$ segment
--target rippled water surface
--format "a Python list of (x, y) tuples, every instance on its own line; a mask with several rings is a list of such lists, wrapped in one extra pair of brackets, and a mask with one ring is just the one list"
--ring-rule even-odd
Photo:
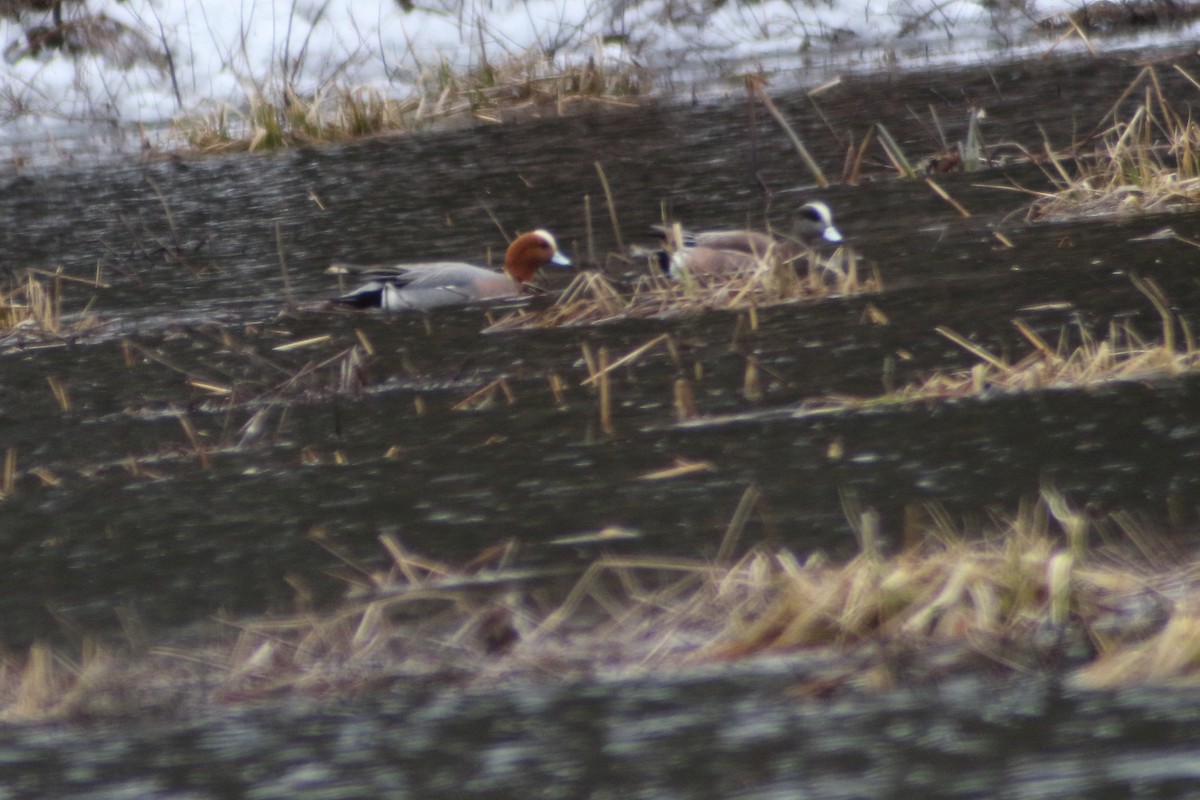
[(415, 689), (327, 708), (290, 703), (172, 722), (0, 731), (0, 750), (7, 764), (20, 766), (6, 782), (7, 796), (179, 798), (183, 797), (414, 796), (441, 798), (474, 795), (621, 798), (704, 797), (947, 797), (1058, 798), (1195, 797), (1199, 780), (1192, 730), (1199, 707), (1192, 692), (1137, 692), (1099, 696), (1072, 694), (1052, 684), (1030, 681), (984, 688), (974, 681), (872, 698), (871, 703), (789, 700), (786, 670), (770, 669), (747, 674), (547, 686), (535, 693), (528, 690), (442, 694)]
[[(595, 164), (607, 175), (626, 245), (668, 212), (698, 227), (760, 220), (793, 202), (785, 192), (810, 181), (778, 127), (737, 101), (597, 113), (255, 157), (188, 159), (9, 175), (0, 192), (0, 264), (102, 279), (104, 289), (64, 282), (68, 308), (105, 319), (103, 331), (54, 348), (12, 340), (0, 360), (0, 445), (17, 453), (17, 489), (0, 504), (0, 548), (6, 567), (0, 635), (11, 648), (81, 630), (117, 633), (122, 617), (168, 632), (220, 613), (253, 614), (290, 608), (298, 581), (327, 603), (344, 590), (328, 573), (338, 562), (308, 537), (318, 525), (338, 548), (370, 565), (383, 561), (377, 534), (391, 531), (415, 551), (458, 559), (512, 536), (530, 563), (583, 566), (595, 554), (549, 546), (549, 540), (618, 524), (641, 533), (631, 551), (688, 555), (711, 553), (746, 487), (762, 490), (765, 510), (746, 535), (806, 551), (854, 552), (845, 499), (880, 510), (884, 535), (895, 541), (910, 505), (935, 502), (957, 516), (1011, 508), (1049, 481), (1082, 507), (1131, 510), (1160, 520), (1200, 501), (1200, 382), (1190, 377), (809, 416), (794, 413), (803, 399), (834, 393), (869, 395), (932, 370), (968, 366), (974, 358), (933, 331), (940, 324), (1004, 355), (1025, 353), (1014, 318), (1053, 338), (1064, 325), (1100, 330), (1115, 319), (1157, 337), (1159, 317), (1129, 275), (1153, 276), (1192, 329), (1197, 327), (1196, 249), (1185, 241), (1141, 238), (1168, 225), (1186, 239), (1200, 236), (1198, 214), (1028, 224), (1026, 189), (1045, 188), (1042, 171), (1026, 166), (936, 179), (972, 216), (965, 219), (922, 181), (893, 181), (882, 165), (866, 185), (807, 192), (833, 205), (843, 231), (876, 266), (886, 286), (881, 294), (762, 309), (752, 331), (744, 313), (716, 312), (579, 329), (482, 335), (484, 311), (459, 310), (426, 317), (331, 313), (315, 302), (337, 292), (330, 261), (494, 256), (504, 244), (488, 212), (507, 229), (550, 227), (577, 261), (588, 263), (588, 206), (600, 266), (623, 272)], [(1198, 778), (1184, 746), (1191, 705), (1155, 694), (1073, 695), (1053, 686), (972, 684), (833, 702), (790, 701), (784, 662), (721, 675), (568, 683), (465, 695), (401, 685), (383, 697), (317, 706), (265, 706), (146, 725), (4, 730), (0, 758), (21, 773), (4, 796), (294, 796), (301, 792), (451, 796), (478, 791), (572, 797), (772, 796), (1183, 797)], [(933, 112), (952, 138), (962, 136), (969, 104), (988, 108), (985, 140), (1007, 150), (1066, 144), (1092, 131), (1142, 66), (1132, 58), (999, 65), (965, 72), (853, 78), (816, 98), (782, 94), (776, 101), (832, 175), (874, 122), (882, 122), (913, 156), (938, 149)], [(615, 436), (601, 434), (583, 348), (623, 355), (666, 331), (674, 340), (614, 374)], [(358, 394), (334, 394), (338, 370), (320, 365), (364, 338), (373, 346)], [(676, 421), (673, 388), (679, 376), (691, 381), (701, 421)], [(512, 394), (482, 409), (454, 410), (461, 401), (500, 377)], [(640, 479), (681, 459), (710, 461), (713, 469), (664, 482)], [(1163, 85), (1184, 110), (1198, 95), (1175, 71), (1160, 69)], [(267, 432), (253, 444), (234, 449), (242, 425), (263, 410)], [(765, 377), (760, 398), (742, 392), (748, 357)], [(57, 404), (47, 381), (67, 386), (70, 408)], [(1182, 538), (1194, 519), (1174, 514)], [(204, 444), (202, 459), (181, 418)], [(328, 336), (296, 350), (279, 346)]]

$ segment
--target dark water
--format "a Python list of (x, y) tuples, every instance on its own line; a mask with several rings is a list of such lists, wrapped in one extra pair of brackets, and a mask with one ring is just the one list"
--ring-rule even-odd
[[(407, 317), (326, 313), (311, 303), (336, 292), (329, 261), (486, 256), (504, 245), (485, 209), (509, 229), (549, 227), (577, 260), (587, 261), (585, 196), (590, 198), (598, 254), (617, 250), (594, 163), (601, 162), (614, 191), (624, 240), (634, 241), (667, 210), (696, 226), (756, 221), (795, 201), (777, 193), (809, 182), (785, 138), (760, 110), (754, 125), (741, 98), (702, 105), (680, 104), (253, 157), (177, 160), (11, 175), (0, 192), (0, 263), (103, 278), (103, 290), (67, 284), (68, 305), (109, 319), (104, 332), (49, 349), (10, 341), (0, 374), (0, 448), (17, 450), (18, 489), (0, 505), (0, 552), (7, 567), (0, 636), (9, 645), (117, 628), (118, 612), (132, 612), (155, 630), (172, 630), (222, 611), (247, 615), (291, 606), (290, 575), (330, 602), (343, 588), (325, 573), (337, 563), (307, 537), (319, 525), (337, 546), (370, 563), (382, 560), (377, 534), (392, 531), (415, 551), (458, 558), (513, 536), (530, 563), (585, 564), (594, 555), (545, 545), (552, 538), (621, 524), (643, 534), (629, 548), (652, 553), (711, 553), (746, 486), (759, 486), (765, 503), (747, 538), (843, 554), (854, 550), (843, 499), (881, 510), (885, 535), (897, 539), (907, 506), (933, 502), (966, 519), (1014, 506), (1049, 481), (1083, 508), (1130, 510), (1172, 522), (1174, 535), (1189, 537), (1200, 492), (1200, 383), (1193, 377), (812, 416), (793, 414), (801, 400), (829, 393), (872, 394), (935, 369), (966, 367), (974, 358), (932, 330), (939, 324), (1009, 357), (1027, 351), (1011, 322), (1018, 318), (1052, 339), (1065, 324), (1101, 332), (1115, 318), (1157, 338), (1159, 317), (1129, 275), (1153, 276), (1191, 327), (1197, 328), (1196, 249), (1177, 240), (1130, 241), (1167, 225), (1186, 238), (1200, 238), (1200, 214), (1029, 225), (1027, 196), (1004, 188), (1044, 188), (1045, 176), (1032, 166), (937, 178), (974, 215), (966, 220), (920, 181), (892, 181), (881, 167), (866, 185), (805, 192), (833, 205), (843, 231), (881, 271), (883, 294), (761, 310), (756, 331), (732, 311), (579, 329), (483, 336), (480, 310)], [(978, 685), (927, 704), (903, 695), (806, 708), (778, 704), (786, 675), (702, 684), (703, 706), (675, 682), (557, 686), (486, 699), (398, 694), (380, 708), (258, 709), (181, 725), (147, 749), (127, 726), (104, 731), (116, 754), (89, 768), (75, 731), (16, 731), (7, 761), (30, 771), (17, 796), (84, 794), (108, 786), (111, 796), (185, 796), (189, 781), (211, 781), (193, 797), (294, 791), (415, 791), (434, 797), (470, 790), (451, 755), (442, 774), (429, 753), (479, 746), (480, 789), (505, 793), (562, 773), (562, 796), (800, 796), (900, 796), (941, 787), (948, 796), (1053, 796), (1060, 780), (1070, 796), (1180, 796), (1195, 772), (1173, 754), (1180, 725), (1148, 735), (1165, 706), (1156, 700), (1049, 696), (1017, 688), (992, 710)], [(988, 108), (987, 142), (1036, 149), (1045, 135), (1060, 146), (1091, 132), (1141, 67), (1130, 58), (1006, 65), (962, 72), (851, 79), (816, 100), (780, 93), (778, 103), (831, 174), (874, 122), (882, 122), (914, 157), (937, 149), (929, 108), (959, 137), (969, 104)], [(667, 331), (679, 360), (660, 347), (614, 375), (615, 437), (601, 436), (582, 347), (623, 354)], [(336, 367), (292, 377), (354, 345), (360, 332), (375, 348), (359, 391), (338, 394)], [(1135, 759), (1101, 773), (1078, 766), (1113, 752), (1171, 745), (1142, 784)], [(467, 412), (452, 407), (494, 379), (505, 378), (515, 400)], [(677, 377), (688, 378), (706, 423), (676, 423), (672, 392)], [(709, 460), (713, 470), (670, 481), (639, 480), (681, 458)], [(292, 744), (219, 756), (222, 778), (207, 768), (221, 741), (276, 742)], [(1172, 70), (1159, 75), (1181, 114), (1200, 96)], [(265, 409), (269, 432), (253, 446), (234, 448), (242, 424)], [(765, 374), (762, 399), (746, 400), (741, 383), (751, 355)], [(543, 726), (558, 718), (579, 721), (563, 748), (548, 745)], [(822, 750), (822, 718), (844, 720), (847, 740)], [(211, 460), (202, 464), (179, 419), (197, 429)], [(53, 401), (48, 377), (68, 386), (70, 410)], [(274, 347), (327, 333), (329, 341), (290, 352)], [(1076, 737), (1096, 725), (1113, 732), (1103, 745)], [(351, 778), (342, 751), (373, 765)], [(414, 738), (360, 748), (397, 729)], [(866, 323), (868, 303), (887, 314), (888, 325)], [(560, 403), (550, 388), (551, 375), (567, 382)], [(647, 735), (652, 746), (641, 762), (631, 754)]]
[(981, 689), (975, 682), (951, 683), (932, 690), (896, 692), (864, 702), (808, 701), (789, 696), (787, 671), (776, 668), (746, 674), (546, 686), (540, 691), (482, 691), (447, 694), (415, 689), (326, 708), (293, 703), (131, 726), (108, 723), (72, 727), (0, 730), (0, 753), (21, 771), (6, 779), (6, 797), (205, 798), (369, 797), (758, 798), (1122, 798), (1187, 798), (1200, 796), (1200, 771), (1195, 758), (1194, 720), (1200, 708), (1192, 691), (1074, 694), (1049, 682), (1023, 681)]

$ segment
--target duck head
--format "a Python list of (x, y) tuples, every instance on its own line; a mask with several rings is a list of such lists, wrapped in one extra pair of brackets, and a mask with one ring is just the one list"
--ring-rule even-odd
[(540, 229), (520, 235), (508, 247), (505, 258), (504, 270), (516, 283), (525, 283), (531, 280), (541, 267), (551, 264), (562, 266), (571, 266), (571, 261), (559, 251), (554, 237), (546, 230)]
[(818, 201), (804, 203), (797, 211), (794, 223), (794, 233), (802, 240), (810, 243), (820, 239), (833, 243), (839, 243), (843, 241), (843, 236), (834, 225), (831, 210), (825, 203)]

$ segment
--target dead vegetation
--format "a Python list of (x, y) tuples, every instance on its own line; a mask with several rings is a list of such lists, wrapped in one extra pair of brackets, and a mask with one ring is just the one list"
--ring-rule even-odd
[(653, 255), (647, 267), (647, 275), (637, 278), (629, 287), (621, 287), (597, 272), (583, 272), (563, 291), (553, 305), (544, 310), (519, 310), (493, 323), (486, 332), (601, 324), (616, 320), (634, 318), (669, 317), (709, 310), (742, 309), (794, 301), (805, 301), (879, 291), (882, 284), (878, 274), (863, 275), (867, 268), (851, 248), (839, 248), (829, 256), (810, 250), (795, 259), (780, 259), (767, 252), (755, 267), (727, 275), (707, 277), (685, 276), (679, 280), (673, 280), (662, 274)]
[(1111, 322), (1105, 338), (1099, 339), (1081, 326), (1073, 333), (1065, 329), (1053, 346), (1022, 321), (1014, 321), (1014, 326), (1033, 348), (1024, 358), (1011, 363), (948, 329), (939, 327), (936, 331), (980, 359), (969, 369), (935, 373), (924, 379), (875, 397), (830, 396), (805, 400), (804, 407), (807, 412), (831, 411), (981, 395), (987, 392), (1019, 392), (1095, 385), (1106, 382), (1163, 379), (1200, 368), (1200, 354), (1189, 326), (1173, 312), (1161, 289), (1152, 280), (1135, 278), (1134, 283), (1153, 304), (1161, 319), (1161, 339), (1156, 342), (1148, 341), (1137, 333), (1128, 322)]
[[(262, 342), (277, 338), (279, 332), (248, 326), (239, 334), (229, 327), (210, 325), (190, 329), (176, 328), (155, 344), (135, 337), (119, 341), (126, 370), (164, 369), (179, 376), (180, 400), (132, 404), (122, 409), (123, 416), (148, 420), (175, 419), (182, 437), (169, 437), (157, 447), (118, 458), (51, 468), (19, 464), (15, 450), (9, 448), (0, 486), (0, 502), (12, 494), (16, 485), (56, 486), (73, 479), (92, 480), (110, 473), (127, 473), (141, 479), (159, 479), (168, 471), (192, 463), (207, 471), (221, 458), (273, 443), (289, 425), (289, 412), (296, 404), (328, 402), (332, 397), (357, 396), (368, 383), (367, 372), (373, 353), (370, 341), (360, 331), (355, 342), (347, 346), (328, 334), (290, 340), (259, 353)], [(20, 314), (23, 318), (6, 335), (0, 330), (0, 346), (15, 351), (68, 346), (87, 334), (103, 331), (105, 326), (87, 314), (69, 331), (59, 321), (51, 296), (34, 291), (32, 309), (23, 304), (13, 307), (0, 305), (0, 323), (5, 315)], [(45, 380), (58, 407), (65, 414), (73, 411), (68, 381), (50, 374)], [(299, 452), (299, 464), (345, 460), (339, 450), (325, 455), (308, 446)], [(32, 277), (28, 286), (41, 287)]]
[[(303, 610), (293, 617), (239, 622), (228, 637), (150, 648), (135, 657), (89, 642), (78, 659), (68, 659), (43, 645), (0, 659), (0, 716), (10, 720), (92, 717), (253, 699), (286, 694), (328, 695), (366, 692), (413, 679), (458, 686), (507, 680), (545, 681), (583, 675), (629, 676), (743, 660), (767, 654), (788, 656), (796, 696), (815, 697), (934, 682), (953, 674), (992, 675), (1056, 671), (1081, 687), (1200, 682), (1200, 607), (1193, 601), (1200, 564), (1168, 551), (1127, 515), (1086, 518), (1053, 491), (1008, 519), (996, 520), (982, 538), (960, 534), (936, 511), (907, 536), (913, 543), (892, 556), (884, 555), (875, 515), (863, 512), (854, 520), (862, 552), (847, 562), (760, 547), (736, 558), (738, 542), (759, 498), (750, 489), (713, 560), (640, 556), (602, 556), (571, 582), (561, 573), (523, 568), (511, 543), (500, 546), (459, 568), (410, 553), (392, 536), (381, 539), (392, 560), (385, 569), (370, 569), (344, 558), (350, 589), (345, 605), (331, 611)], [(1094, 545), (1101, 535), (1127, 543), (1121, 552)]]
[[(177, 373), (192, 399), (186, 409), (180, 404), (124, 410), (128, 416), (159, 417), (165, 415), (176, 418), (186, 441), (167, 445), (157, 453), (132, 456), (115, 464), (97, 464), (88, 468), (91, 475), (113, 469), (124, 469), (141, 476), (153, 477), (155, 470), (171, 463), (193, 462), (208, 470), (216, 457), (238, 453), (273, 442), (286, 427), (291, 407), (296, 404), (327, 402), (333, 397), (358, 395), (367, 384), (367, 369), (373, 352), (364, 335), (359, 341), (345, 347), (328, 334), (291, 341), (275, 346), (266, 354), (227, 327), (189, 333), (197, 348), (204, 344), (220, 346), (220, 360), (211, 364), (205, 359), (187, 364), (161, 347), (123, 340), (126, 367), (158, 366)], [(316, 464), (325, 459), (308, 446), (300, 452), (301, 464)], [(247, 338), (264, 338), (265, 332), (251, 329)], [(335, 451), (331, 458), (336, 462), (344, 458)]]
[(101, 329), (105, 324), (104, 320), (90, 312), (90, 302), (79, 312), (63, 313), (65, 284), (77, 283), (96, 288), (103, 287), (98, 274), (93, 281), (83, 280), (57, 272), (51, 273), (38, 270), (29, 270), (21, 281), (5, 291), (0, 291), (0, 348), (43, 346), (58, 346), (81, 336)]
[[(1090, 153), (1077, 146), (1071, 158), (1056, 154), (1046, 142), (1046, 172), (1056, 188), (1052, 191), (1039, 193), (1029, 212), (1030, 219), (1059, 219), (1091, 216), (1176, 211), (1200, 203), (1200, 126), (1187, 111), (1180, 111), (1168, 100), (1154, 67), (1146, 67), (1115, 103), (1103, 120), (1111, 122), (1097, 137)], [(1141, 101), (1127, 117), (1119, 113), (1126, 101), (1141, 94)], [(1176, 65), (1172, 68), (1199, 90), (1200, 83), (1184, 69)]]
[(525, 115), (547, 114), (560, 116), (583, 106), (630, 106), (650, 88), (649, 72), (635, 65), (612, 63), (601, 55), (576, 62), (561, 63), (535, 49), (464, 70), (454, 70), (447, 61), (420, 70), (410, 87), (399, 96), (378, 87), (350, 86), (331, 83), (308, 95), (287, 84), (277, 88), (263, 82), (249, 89), (244, 109), (222, 106), (209, 113), (182, 117), (174, 125), (189, 146), (207, 153), (270, 150), (313, 143), (343, 141), (376, 134), (409, 132), (461, 122), (494, 123)]

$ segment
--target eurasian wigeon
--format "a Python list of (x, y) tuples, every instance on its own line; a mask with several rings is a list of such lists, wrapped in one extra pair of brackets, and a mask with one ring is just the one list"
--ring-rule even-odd
[(813, 201), (800, 206), (793, 218), (791, 230), (780, 236), (752, 230), (714, 230), (691, 233), (684, 232), (680, 246), (670, 253), (663, 252), (659, 260), (666, 272), (677, 278), (685, 272), (694, 276), (711, 276), (732, 273), (755, 268), (769, 258), (777, 258), (787, 262), (809, 252), (821, 242), (836, 244), (843, 241), (842, 235), (834, 224), (830, 208), (823, 202)]
[(547, 231), (539, 229), (517, 237), (507, 248), (503, 273), (461, 262), (438, 262), (403, 264), (386, 267), (361, 268), (338, 265), (329, 268), (329, 272), (337, 274), (357, 274), (368, 281), (335, 301), (361, 308), (377, 307), (390, 311), (426, 310), (471, 304), (482, 301), (519, 296), (524, 293), (524, 285), (532, 279), (541, 267), (548, 265), (571, 266), (570, 260), (559, 251), (554, 237)]

